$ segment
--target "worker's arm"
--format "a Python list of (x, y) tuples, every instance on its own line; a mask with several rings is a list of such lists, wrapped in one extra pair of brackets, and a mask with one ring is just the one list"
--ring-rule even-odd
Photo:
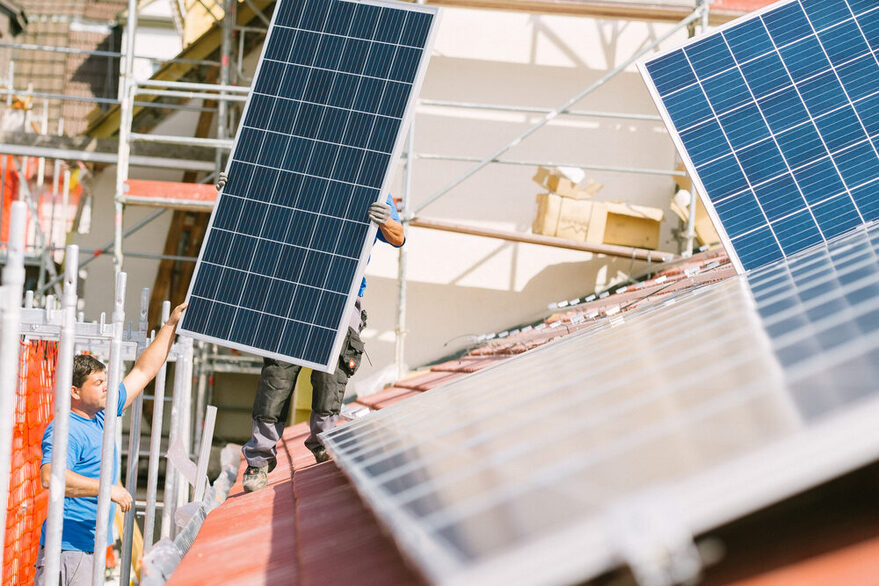
[(402, 224), (390, 218), (387, 222), (379, 227), (386, 241), (393, 246), (397, 247), (402, 246), (405, 240), (404, 230)]
[[(65, 497), (94, 497), (98, 496), (99, 490), (99, 479), (86, 477), (71, 471), (67, 469), (65, 481)], [(117, 503), (123, 512), (127, 512), (131, 506), (132, 498), (130, 494), (126, 489), (119, 485), (112, 485), (110, 497), (112, 501)], [(44, 488), (49, 488), (52, 465), (50, 461), (41, 466), (40, 471), (41, 479), (41, 483)]]
[(393, 246), (398, 247), (402, 245), (405, 241), (405, 235), (403, 227), (401, 223), (392, 217), (389, 203), (382, 202), (376, 202), (371, 204), (368, 213), (369, 219), (378, 225), (385, 240)]
[(174, 341), (176, 329), (187, 304), (181, 304), (174, 309), (168, 320), (157, 333), (153, 341), (138, 358), (133, 368), (123, 380), (126, 390), (127, 396), (124, 408), (128, 408), (147, 385), (156, 375), (166, 360)]

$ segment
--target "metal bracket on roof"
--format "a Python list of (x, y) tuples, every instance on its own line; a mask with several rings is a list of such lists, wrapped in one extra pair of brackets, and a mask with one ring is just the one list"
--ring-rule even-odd
[(691, 531), (685, 526), (678, 501), (667, 489), (656, 489), (624, 500), (613, 506), (606, 514), (606, 522), (609, 536), (619, 554), (629, 567), (639, 586), (670, 586), (695, 583), (700, 574), (702, 562)]

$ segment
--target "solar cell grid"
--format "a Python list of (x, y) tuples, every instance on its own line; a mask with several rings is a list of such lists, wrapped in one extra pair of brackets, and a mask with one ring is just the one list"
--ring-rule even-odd
[(380, 199), (407, 112), (426, 63), (435, 9), (388, 1), (286, 0), (278, 2), (227, 169), (229, 180), (217, 203), (190, 290), (190, 306), (181, 330), (201, 338), (332, 372), (347, 322), (345, 312), (352, 302), (369, 246), (376, 230), (367, 220), (367, 206)]
[[(631, 539), (641, 538), (645, 523), (620, 526), (610, 511), (627, 510), (640, 521), (654, 507), (663, 513), (661, 524), (699, 534), (875, 460), (879, 442), (866, 449), (849, 441), (855, 428), (870, 436), (879, 412), (879, 394), (873, 381), (879, 372), (879, 225), (855, 230), (795, 256), (734, 278), (670, 296), (666, 300), (597, 322), (593, 326), (327, 432), (320, 437), (403, 547), (436, 584), (580, 583), (617, 566), (630, 540), (608, 538), (622, 531)], [(561, 404), (569, 415), (561, 425), (537, 424), (556, 416)]]
[(721, 222), (723, 237), (740, 270), (749, 270), (798, 252), (854, 226), (879, 219), (878, 206), (872, 199), (879, 176), (879, 69), (879, 6), (872, 2), (845, 0), (786, 0), (642, 64), (642, 71), (696, 182), (709, 201), (709, 211)]

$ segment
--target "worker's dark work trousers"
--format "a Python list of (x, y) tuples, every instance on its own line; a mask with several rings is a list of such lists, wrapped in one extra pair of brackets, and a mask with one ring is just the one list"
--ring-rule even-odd
[[(268, 466), (272, 470), (276, 463), (276, 445), (285, 427), (295, 386), (301, 367), (265, 357), (252, 412), (252, 437), (241, 449), (249, 466)], [(326, 373), (313, 370), (311, 376), (313, 392), (310, 420), (310, 434), (304, 445), (313, 450), (321, 445), (317, 437), (319, 433), (333, 428), (338, 420), (345, 393), (348, 378), (359, 365), (362, 357), (364, 346), (358, 334), (365, 324), (360, 300), (358, 297), (349, 324), (348, 331), (335, 372)]]

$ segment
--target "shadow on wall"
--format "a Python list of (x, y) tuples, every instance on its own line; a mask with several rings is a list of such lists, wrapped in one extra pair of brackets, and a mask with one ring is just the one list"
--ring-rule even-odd
[[(555, 119), (499, 158), (506, 160), (673, 171), (675, 164), (675, 149), (663, 124), (659, 121), (567, 116)], [(427, 99), (552, 108), (559, 106), (606, 72), (583, 67), (552, 67), (469, 59), (434, 57), (422, 96)], [(536, 167), (490, 164), (418, 214), (427, 217), (495, 222), (515, 225), (519, 230), (528, 231), (535, 212), (534, 196), (542, 190), (531, 179)], [(420, 153), (481, 158), (494, 152), (543, 118), (542, 114), (421, 106), (416, 125), (416, 146)], [(669, 175), (586, 170), (586, 176), (605, 186), (594, 198), (603, 201), (623, 201), (667, 210), (675, 185)], [(656, 115), (656, 109), (639, 73), (626, 71), (574, 106), (574, 109)], [(474, 163), (422, 159), (414, 163), (414, 208), (473, 167)], [(667, 213), (660, 239), (660, 250), (676, 250), (671, 230), (676, 224)]]
[[(581, 297), (624, 279), (631, 269), (636, 276), (647, 270), (646, 263), (600, 257), (588, 261), (563, 263), (548, 266), (529, 280), (522, 290), (514, 291), (413, 282), (409, 282), (407, 301), (408, 331), (405, 354), (408, 365), (413, 368), (466, 349), (474, 344), (475, 337), (543, 319), (553, 312), (547, 308), (550, 303)], [(365, 364), (356, 378), (360, 380), (394, 362), (397, 297), (397, 280), (370, 276), (366, 300), (369, 311), (369, 328), (373, 334), (365, 341), (373, 365)]]

